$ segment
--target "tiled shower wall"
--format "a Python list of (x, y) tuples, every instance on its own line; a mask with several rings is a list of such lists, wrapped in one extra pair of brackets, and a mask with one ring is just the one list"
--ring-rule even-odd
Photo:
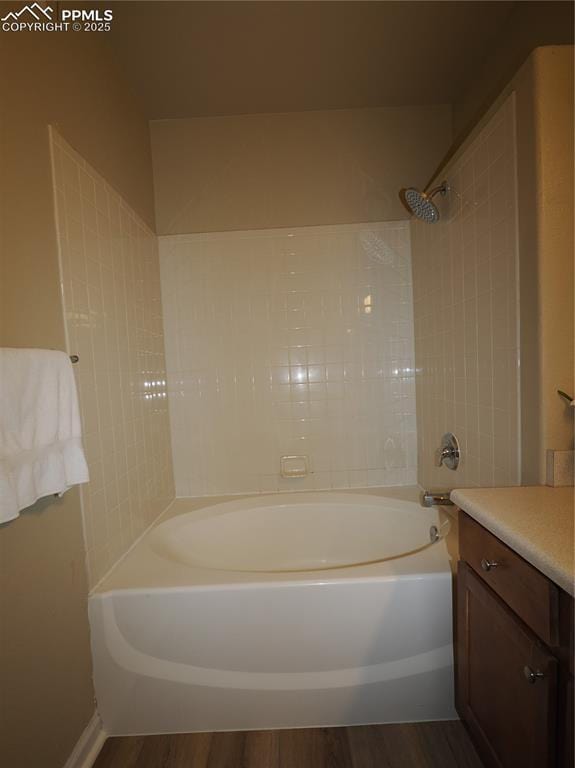
[(74, 367), (78, 383), (84, 442), (91, 480), (81, 488), (89, 582), (93, 586), (164, 509), (174, 495), (167, 400), (157, 238), (128, 205), (53, 129), (51, 133), (57, 224), (60, 250), (62, 290), (69, 353), (79, 355), (79, 361)]
[[(406, 221), (377, 224), (266, 230), (160, 237), (160, 246), (166, 345), (176, 491), (178, 496), (410, 484), (416, 477), (416, 438), (412, 300), (409, 225)], [(308, 456), (310, 475), (297, 479), (280, 478), (280, 457), (284, 455)]]
[[(518, 285), (516, 158), (514, 98), (513, 94), (465, 150), (441, 172), (451, 188), (445, 199), (439, 199), (440, 222), (432, 225), (412, 220), (413, 291), (414, 295), (419, 482), (425, 487), (509, 486), (520, 483)], [(457, 472), (434, 466), (434, 456), (444, 432), (455, 432), (462, 450), (462, 459)]]

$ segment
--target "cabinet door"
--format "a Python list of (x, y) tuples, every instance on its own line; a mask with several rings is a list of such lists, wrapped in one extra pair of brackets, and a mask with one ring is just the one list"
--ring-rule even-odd
[(479, 579), (465, 562), (460, 562), (457, 579), (457, 666), (456, 695), (458, 712), (469, 728), (484, 761), (489, 768), (551, 768), (555, 762), (557, 661), (506, 605)]

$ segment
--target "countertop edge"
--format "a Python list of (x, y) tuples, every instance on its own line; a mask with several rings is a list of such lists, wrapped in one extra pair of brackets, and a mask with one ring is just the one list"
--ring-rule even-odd
[(550, 557), (531, 543), (523, 538), (517, 528), (507, 525), (493, 514), (486, 511), (484, 505), (466, 499), (465, 491), (455, 491), (451, 494), (451, 498), (455, 505), (478, 522), (558, 586), (570, 595), (575, 598), (575, 577), (555, 562), (550, 562)]

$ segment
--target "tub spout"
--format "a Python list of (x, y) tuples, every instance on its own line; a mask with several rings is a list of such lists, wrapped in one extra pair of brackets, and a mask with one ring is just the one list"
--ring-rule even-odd
[(425, 490), (420, 495), (420, 504), (425, 507), (454, 505), (450, 498), (450, 491), (433, 492)]

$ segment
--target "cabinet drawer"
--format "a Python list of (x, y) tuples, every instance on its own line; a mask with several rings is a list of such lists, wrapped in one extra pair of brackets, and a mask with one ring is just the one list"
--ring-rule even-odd
[(558, 622), (559, 588), (545, 576), (464, 512), (459, 515), (460, 545), (460, 557), (468, 563), (474, 570), (544, 642), (553, 647), (558, 644)]

